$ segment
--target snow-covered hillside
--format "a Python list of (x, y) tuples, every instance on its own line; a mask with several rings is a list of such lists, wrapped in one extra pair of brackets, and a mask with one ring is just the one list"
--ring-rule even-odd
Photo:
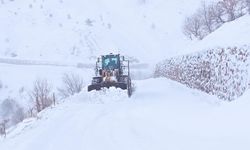
[(181, 27), (183, 23), (184, 17), (194, 11), (196, 7), (200, 4), (199, 0), (186, 1), (182, 0), (171, 1), (157, 0), (152, 1), (148, 0), (78, 0), (28, 0), (26, 1), (3, 1), (0, 4), (0, 16), (1, 20), (0, 31), (0, 56), (5, 57), (10, 57), (57, 60), (74, 60), (87, 61), (86, 58), (109, 52), (120, 52), (124, 54), (139, 58), (141, 60), (147, 60), (156, 61), (157, 59), (162, 59), (166, 56), (176, 54), (176, 52), (182, 52), (186, 45), (190, 42), (184, 38)]
[(250, 125), (248, 118), (250, 104), (248, 100), (249, 93), (240, 100), (229, 104), (218, 100), (214, 97), (207, 95), (195, 90), (191, 90), (177, 83), (164, 79), (150, 79), (136, 82), (137, 91), (130, 100), (123, 91), (111, 89), (101, 93), (95, 92), (89, 93), (83, 92), (69, 99), (55, 108), (49, 108), (42, 112), (38, 117), (25, 120), (16, 126), (10, 129), (7, 138), (0, 140), (0, 146), (1, 150), (28, 150), (39, 149), (44, 150), (65, 149), (83, 149), (90, 150), (107, 149), (111, 150), (120, 149), (125, 150), (129, 149), (138, 150), (138, 149), (149, 150), (155, 149), (162, 150), (169, 149), (174, 150), (185, 149), (200, 150), (223, 149), (232, 150), (237, 149), (246, 150), (250, 148), (250, 133), (248, 129)]
[(198, 41), (194, 43), (188, 47), (189, 51), (187, 50), (186, 52), (188, 53), (196, 51), (206, 50), (218, 47), (242, 47), (246, 45), (249, 46), (250, 44), (249, 40), (250, 30), (250, 15), (246, 15), (232, 22), (225, 23), (224, 25), (214, 32), (209, 35), (201, 41)]

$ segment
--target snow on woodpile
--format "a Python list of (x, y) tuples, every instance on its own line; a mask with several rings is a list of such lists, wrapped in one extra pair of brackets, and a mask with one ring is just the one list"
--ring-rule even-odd
[(250, 47), (248, 46), (244, 46), (240, 47), (217, 48), (182, 56), (172, 58), (165, 60), (161, 62), (156, 65), (155, 74), (154, 72), (155, 77), (165, 77), (177, 81), (186, 85), (192, 88), (198, 89), (207, 93), (218, 96), (220, 98), (226, 100), (233, 100), (237, 98), (242, 95), (246, 90), (249, 85), (249, 78), (248, 71), (250, 56), (249, 57)]

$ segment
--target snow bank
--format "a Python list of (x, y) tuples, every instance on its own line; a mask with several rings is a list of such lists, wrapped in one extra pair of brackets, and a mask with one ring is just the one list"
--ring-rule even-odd
[(240, 96), (248, 89), (250, 81), (249, 74), (250, 50), (250, 46), (243, 46), (245, 47), (222, 48), (218, 48), (200, 52), (182, 56), (168, 59), (156, 65), (155, 73), (155, 77), (159, 77), (162, 76), (182, 83), (192, 88), (198, 89), (213, 95), (216, 95), (220, 98), (228, 100), (234, 100)]

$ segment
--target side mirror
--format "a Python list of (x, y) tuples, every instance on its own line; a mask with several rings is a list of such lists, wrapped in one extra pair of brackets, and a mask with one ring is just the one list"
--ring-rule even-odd
[(123, 55), (122, 57), (122, 61), (125, 61), (125, 57)]
[(100, 62), (100, 58), (98, 56), (97, 62), (99, 63)]

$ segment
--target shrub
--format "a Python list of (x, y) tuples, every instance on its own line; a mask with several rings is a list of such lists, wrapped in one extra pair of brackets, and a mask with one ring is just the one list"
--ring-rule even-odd
[(34, 82), (33, 89), (30, 93), (31, 100), (35, 102), (35, 104), (37, 112), (39, 112), (41, 111), (52, 104), (53, 102), (52, 92), (51, 90), (52, 86), (50, 85), (46, 79), (40, 80), (42, 79), (38, 79)]
[(64, 74), (62, 78), (63, 83), (63, 87), (62, 88), (58, 88), (59, 93), (63, 99), (64, 98), (65, 98), (75, 94), (75, 93), (79, 93), (82, 89), (84, 85), (83, 80), (80, 76), (72, 73), (68, 74)]

